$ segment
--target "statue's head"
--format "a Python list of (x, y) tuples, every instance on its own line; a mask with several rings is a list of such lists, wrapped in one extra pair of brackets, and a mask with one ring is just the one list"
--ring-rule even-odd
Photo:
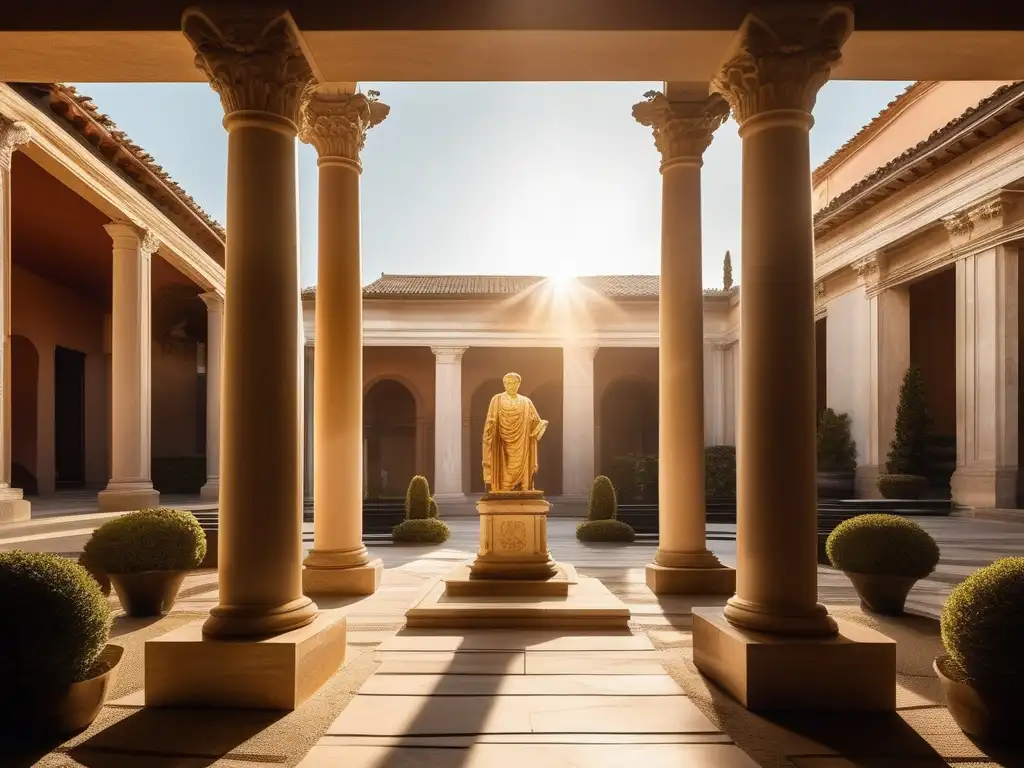
[(503, 382), (506, 392), (511, 396), (516, 396), (522, 380), (522, 377), (515, 372), (506, 374), (503, 378)]

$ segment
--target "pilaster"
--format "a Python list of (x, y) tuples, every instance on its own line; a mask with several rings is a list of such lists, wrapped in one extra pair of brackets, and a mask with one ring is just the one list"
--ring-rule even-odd
[(594, 383), (594, 359), (598, 348), (593, 346), (565, 345), (563, 351), (563, 496), (572, 499), (587, 499), (595, 476), (594, 429), (595, 420)]
[(462, 478), (462, 357), (468, 347), (431, 347), (435, 357), (435, 450), (434, 495), (440, 505), (441, 501), (457, 502), (465, 499)]
[(223, 320), (224, 300), (222, 296), (214, 291), (199, 295), (207, 308), (206, 381), (206, 454), (207, 480), (201, 491), (201, 497), (205, 500), (215, 501), (219, 499), (220, 485), (220, 426), (223, 355)]

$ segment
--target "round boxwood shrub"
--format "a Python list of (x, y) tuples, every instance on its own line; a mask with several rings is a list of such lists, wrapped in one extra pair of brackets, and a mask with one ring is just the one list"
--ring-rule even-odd
[(189, 511), (168, 509), (149, 509), (129, 513), (110, 520), (98, 528), (84, 546), (84, 555), (92, 565), (107, 574), (134, 573), (148, 571), (178, 571), (196, 569), (206, 555), (206, 538), (196, 518)]
[(407, 519), (393, 528), (393, 541), (397, 543), (416, 543), (433, 544), (445, 542), (450, 537), (450, 528), (437, 517), (421, 519)]
[(955, 665), (969, 683), (981, 692), (999, 695), (1019, 695), (1024, 689), (1024, 656), (1020, 653), (1024, 640), (1024, 557), (1007, 557), (978, 570), (953, 589), (942, 611), (940, 625), (943, 644)]
[(602, 475), (594, 478), (588, 502), (588, 520), (593, 521), (615, 519), (617, 512), (617, 504), (615, 488), (608, 477)]
[(429, 519), (431, 497), (429, 485), (427, 479), (421, 475), (416, 475), (411, 480), (408, 486), (405, 501), (405, 514), (407, 520)]
[(93, 677), (96, 663), (107, 642), (111, 623), (111, 609), (98, 584), (83, 567), (70, 559), (49, 553), (16, 551), (0, 552), (0, 603), (7, 618), (0, 634), (0, 678), (7, 689), (5, 695), (15, 696), (14, 691), (50, 686), (58, 687)]
[(578, 540), (588, 542), (617, 542), (632, 543), (635, 538), (635, 533), (631, 526), (621, 521), (614, 519), (586, 520), (577, 526), (576, 535)]
[(833, 566), (847, 572), (924, 578), (933, 571), (939, 559), (939, 549), (933, 538), (916, 522), (896, 515), (880, 514), (865, 514), (842, 521), (827, 538), (826, 552)]

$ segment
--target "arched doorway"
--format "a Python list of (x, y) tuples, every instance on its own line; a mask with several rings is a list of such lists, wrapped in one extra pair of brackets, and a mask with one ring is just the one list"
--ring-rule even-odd
[(657, 384), (646, 379), (622, 378), (608, 384), (601, 398), (601, 455), (600, 460), (601, 472), (606, 475), (611, 472), (616, 458), (632, 454), (640, 456), (655, 455), (658, 450), (658, 397)]
[(11, 337), (11, 448), (12, 471), (11, 485), (28, 495), (38, 494), (37, 472), (38, 448), (38, 396), (39, 354), (33, 343), (25, 336), (15, 335)]
[(393, 379), (382, 379), (373, 385), (364, 396), (364, 444), (367, 493), (370, 498), (403, 497), (409, 482), (416, 472), (416, 400), (411, 391), (400, 382)]

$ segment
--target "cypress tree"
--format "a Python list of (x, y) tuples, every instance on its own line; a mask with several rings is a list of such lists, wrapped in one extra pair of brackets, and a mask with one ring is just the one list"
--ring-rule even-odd
[(895, 424), (895, 434), (890, 446), (885, 469), (890, 474), (926, 476), (928, 468), (927, 439), (931, 420), (927, 410), (923, 377), (919, 368), (912, 364), (907, 370), (901, 387)]
[(730, 251), (727, 250), (725, 254), (723, 265), (723, 284), (724, 290), (730, 290), (733, 286), (733, 281), (731, 257)]

